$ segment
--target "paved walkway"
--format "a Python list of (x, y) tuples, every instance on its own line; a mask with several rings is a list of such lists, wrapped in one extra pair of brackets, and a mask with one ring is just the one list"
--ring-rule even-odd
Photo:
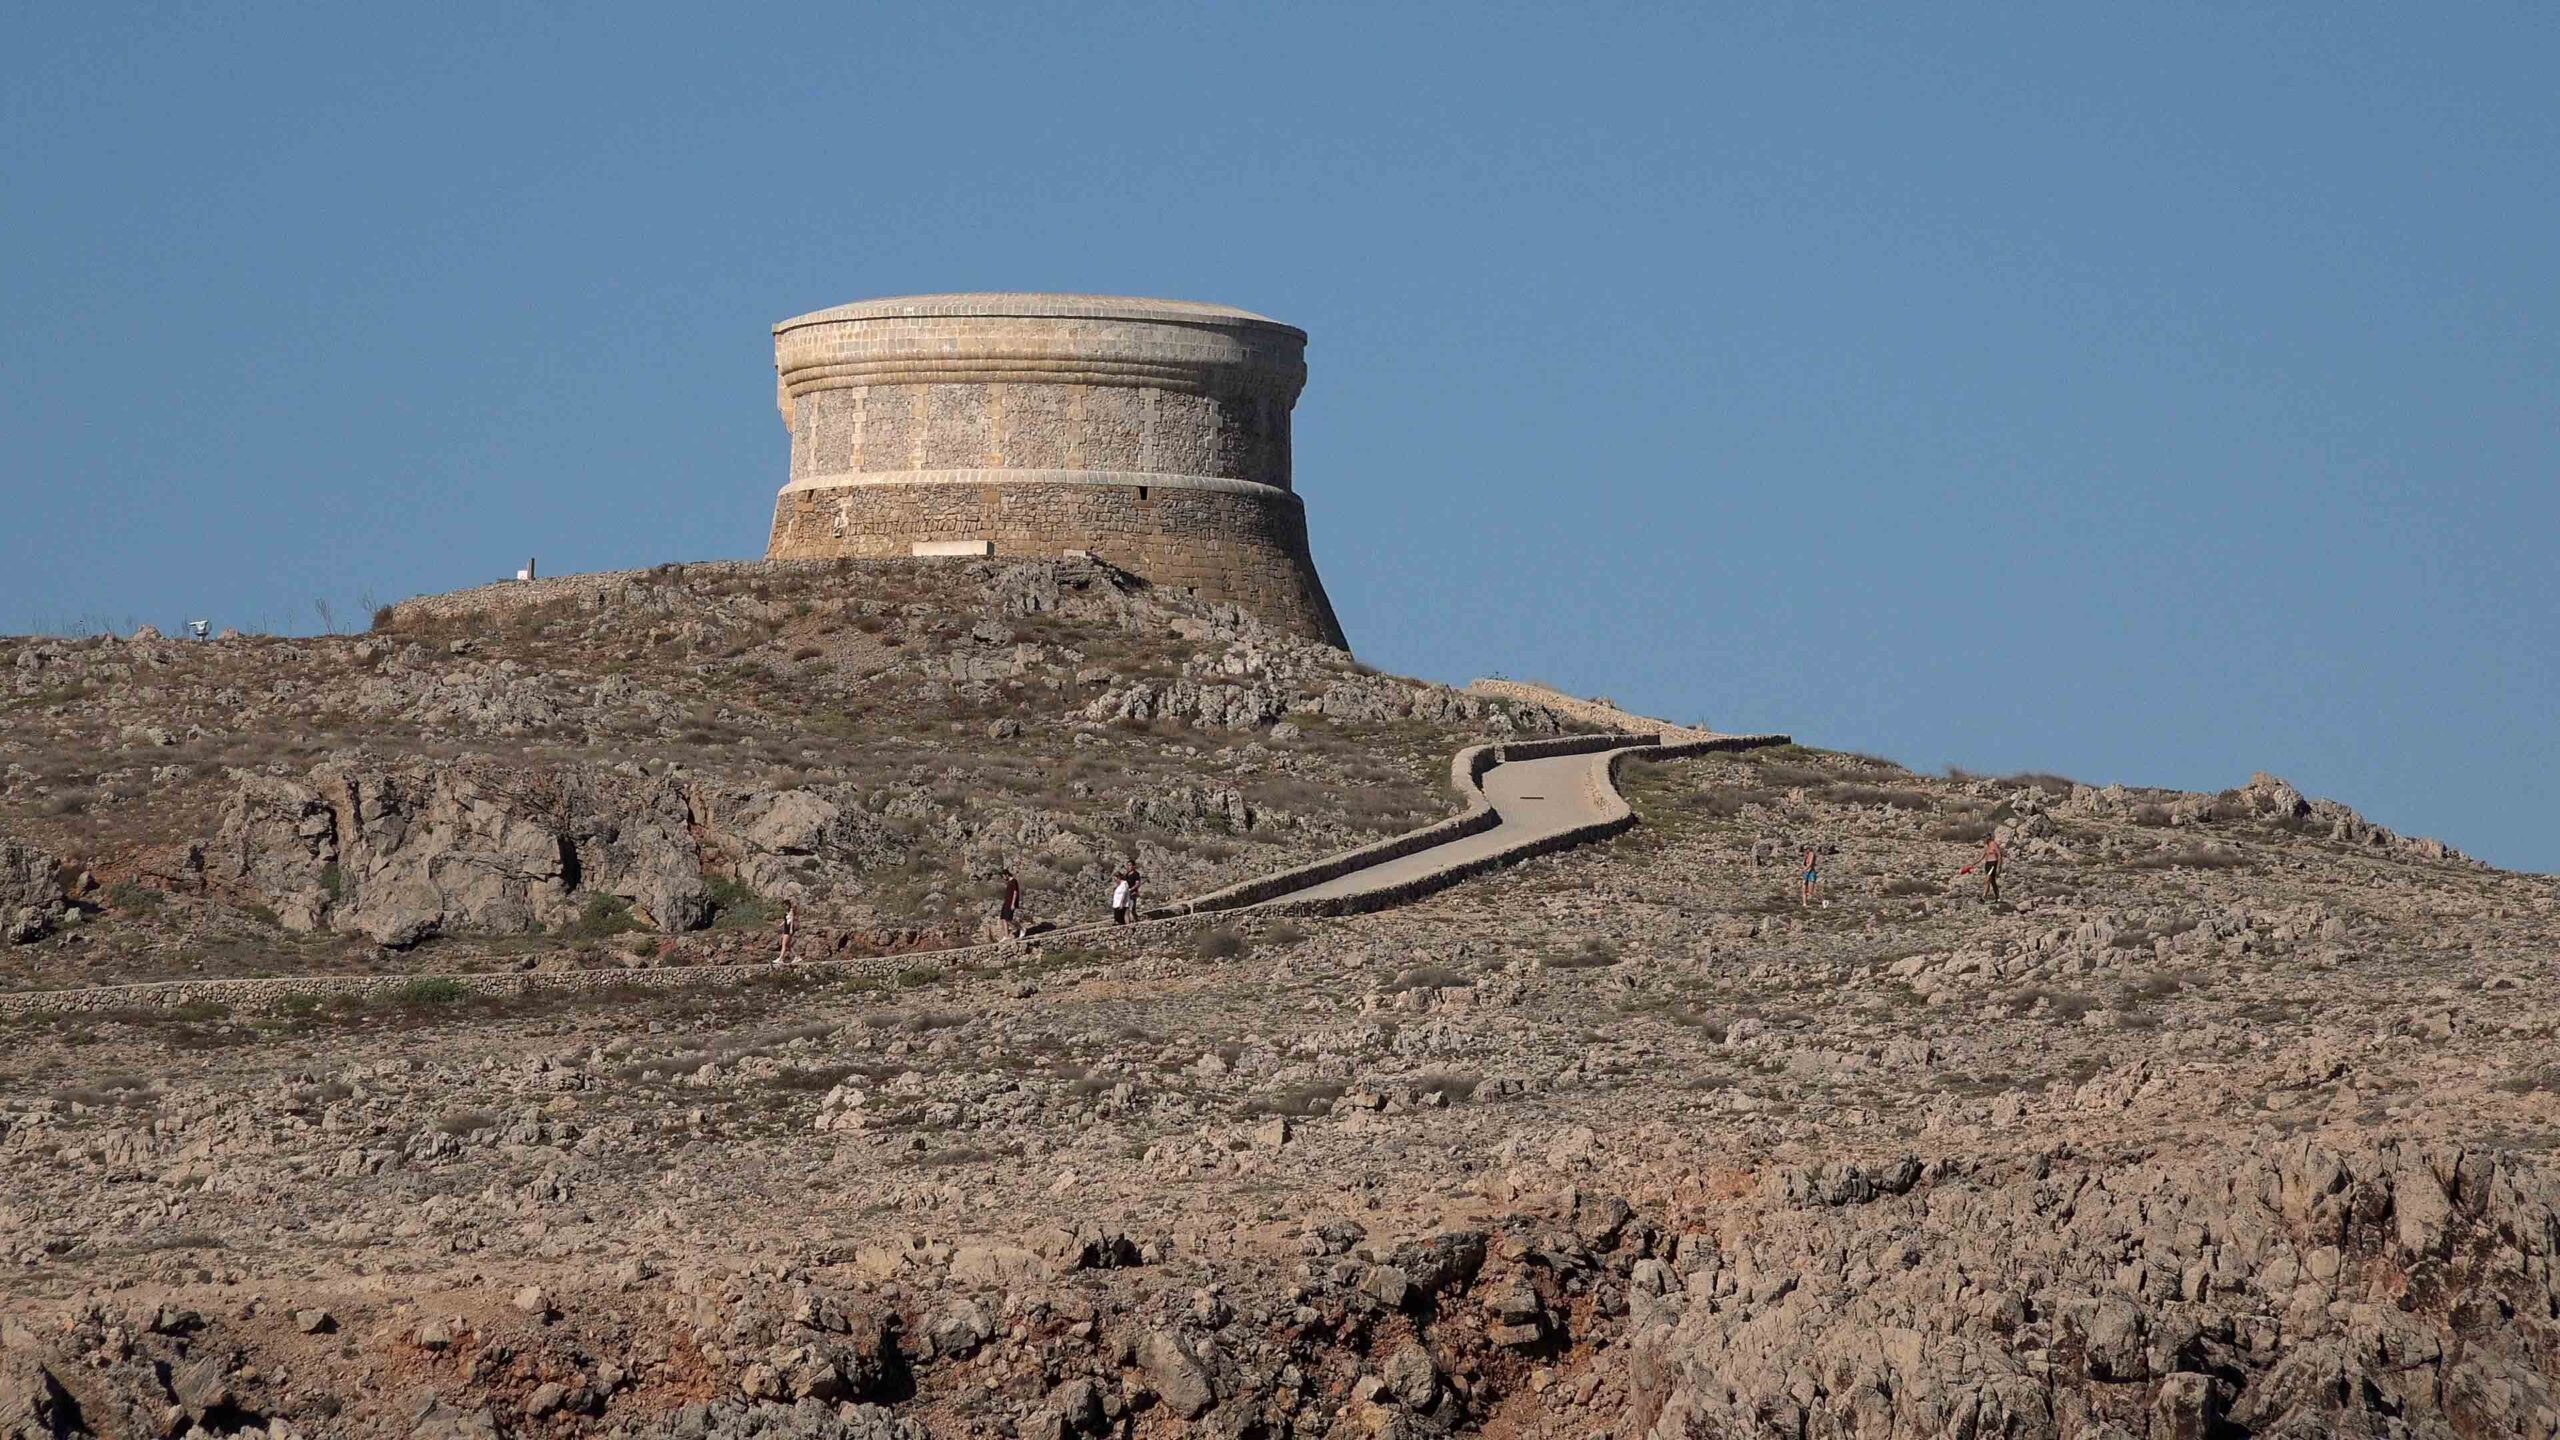
[(1516, 847), (1608, 817), (1601, 796), (1609, 791), (1606, 772), (1610, 754), (1602, 752), (1506, 762), (1486, 771), (1482, 779), (1484, 794), (1501, 819), (1496, 827), (1382, 863), (1273, 899), (1287, 901), (1334, 899), (1388, 889), (1468, 861), (1510, 851)]

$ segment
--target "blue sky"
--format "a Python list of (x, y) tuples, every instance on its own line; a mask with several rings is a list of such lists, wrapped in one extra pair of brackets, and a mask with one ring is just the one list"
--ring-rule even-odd
[(1296, 460), (1321, 566), (1363, 658), (1434, 679), (1528, 675), (1658, 712), (1942, 765), (2219, 789), (2261, 768), (2510, 866), (2560, 870), (2560, 670), (2551, 641), (2560, 611), (2560, 184), (2560, 13), (2541, 7), (2241, 7), (1157, 6), (674, 7), (13, 7), (0, 38), (0, 630), (215, 621), (303, 631), (377, 601), (494, 578), (534, 553), (551, 572), (758, 553), (788, 447), (773, 408), (769, 323), (860, 296), (991, 287), (1152, 294), (1243, 304), (1312, 333)]

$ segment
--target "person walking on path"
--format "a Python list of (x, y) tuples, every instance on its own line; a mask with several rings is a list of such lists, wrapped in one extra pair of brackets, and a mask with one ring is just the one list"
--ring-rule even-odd
[(1020, 916), (1020, 888), (1018, 878), (1009, 866), (1002, 874), (1003, 892), (1000, 904), (1000, 920), (1015, 939), (1021, 938), (1023, 926)]
[(1126, 925), (1133, 921), (1139, 905), (1139, 893), (1143, 878), (1132, 859), (1117, 877), (1112, 893), (1113, 920), (1115, 925)]
[(1996, 832), (1985, 839), (1983, 854), (1979, 859), (1959, 872), (1959, 876), (1977, 871), (1982, 875), (1983, 895), (1987, 902), (1999, 899), (1999, 871), (2004, 852)]
[(796, 901), (786, 902), (786, 911), (780, 923), (780, 947), (779, 962), (788, 963), (793, 960), (797, 926), (796, 911)]
[(1800, 877), (1800, 902), (1808, 907), (1818, 900), (1820, 881), (1818, 848), (1810, 843), (1802, 847), (1802, 861)]

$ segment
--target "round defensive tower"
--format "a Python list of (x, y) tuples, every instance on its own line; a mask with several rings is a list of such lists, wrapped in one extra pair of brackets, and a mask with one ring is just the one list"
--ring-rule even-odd
[(1345, 641), (1310, 557), (1302, 502), (1292, 489), (1289, 415), (1306, 378), (1303, 331), (1249, 312), (1194, 302), (1080, 295), (983, 293), (884, 298), (813, 312), (774, 326), (780, 411), (791, 436), (790, 478), (778, 496), (768, 558), (976, 555), (1053, 557), (1081, 550), (1162, 585), (1238, 603), (1272, 621), (1340, 647)]

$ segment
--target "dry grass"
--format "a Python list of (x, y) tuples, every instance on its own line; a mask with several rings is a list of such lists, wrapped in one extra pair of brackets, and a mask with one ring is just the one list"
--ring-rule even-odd
[(2197, 870), (2244, 870), (2256, 868), (2254, 862), (2236, 848), (2206, 844), (2182, 844), (2130, 858), (2123, 862), (2127, 868), (2138, 870), (2190, 869)]
[(1246, 1102), (1244, 1109), (1247, 1115), (1286, 1115), (1296, 1117), (1313, 1117), (1331, 1113), (1334, 1104), (1348, 1090), (1346, 1085), (1336, 1082), (1323, 1082), (1291, 1086), (1275, 1094), (1256, 1095)]
[(1472, 977), (1445, 966), (1426, 965), (1409, 968), (1401, 972), (1383, 988), (1385, 993), (1398, 994), (1413, 990), (1472, 987), (1475, 983)]
[(1220, 927), (1204, 931), (1195, 937), (1192, 947), (1195, 957), (1204, 960), (1228, 960), (1240, 958), (1250, 952), (1251, 946), (1245, 935), (1231, 928)]
[(1586, 938), (1572, 951), (1559, 954), (1549, 954), (1541, 960), (1541, 968), (1570, 970), (1604, 968), (1618, 964), (1621, 958), (1613, 945), (1596, 938)]

